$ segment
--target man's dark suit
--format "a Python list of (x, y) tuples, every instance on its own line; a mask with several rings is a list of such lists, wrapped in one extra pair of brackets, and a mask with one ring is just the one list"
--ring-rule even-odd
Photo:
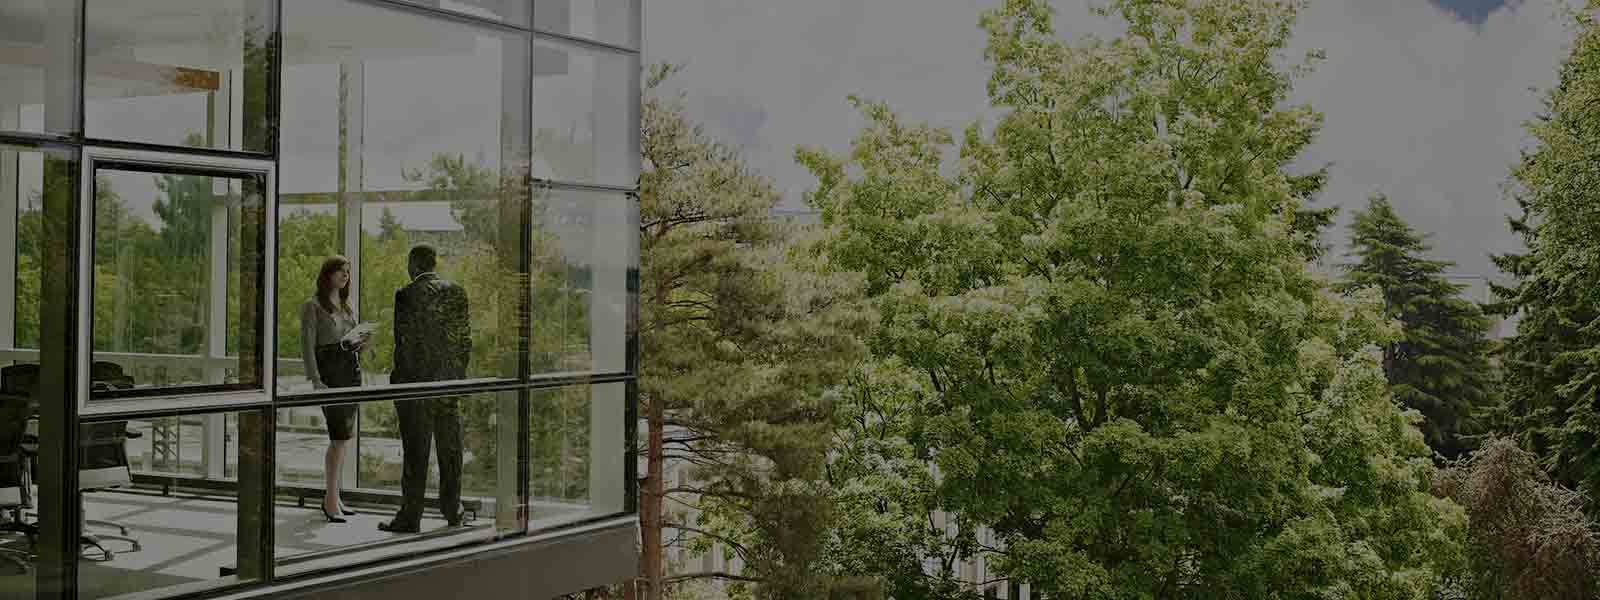
[[(392, 383), (406, 383), (465, 379), (471, 346), (467, 296), (464, 289), (431, 273), (423, 273), (395, 293), (395, 344)], [(430, 447), (436, 438), (440, 475), (440, 509), (447, 521), (458, 525), (461, 519), (460, 486), (463, 463), (462, 429), (458, 398), (396, 401), (403, 453), (402, 506), (392, 523), (397, 527), (412, 529), (419, 525), (423, 511)]]

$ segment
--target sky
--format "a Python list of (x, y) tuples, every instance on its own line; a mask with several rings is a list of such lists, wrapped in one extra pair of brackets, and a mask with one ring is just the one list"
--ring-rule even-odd
[[(1295, 165), (1303, 170), (1330, 165), (1330, 181), (1318, 203), (1342, 206), (1343, 219), (1329, 240), (1342, 246), (1349, 214), (1373, 193), (1384, 193), (1415, 228), (1430, 234), (1435, 256), (1458, 263), (1452, 272), (1463, 277), (1498, 276), (1487, 254), (1518, 249), (1521, 243), (1506, 230), (1505, 217), (1516, 209), (1504, 190), (1511, 168), (1529, 142), (1522, 125), (1536, 114), (1544, 91), (1552, 87), (1571, 35), (1553, 0), (1313, 0), (1301, 16), (1290, 55), (1320, 47), (1328, 55), (1313, 74), (1297, 82), (1294, 101), (1310, 103), (1325, 114), (1325, 130)], [(802, 196), (816, 181), (792, 159), (796, 145), (819, 146), (839, 153), (863, 124), (845, 99), (850, 93), (884, 101), (907, 117), (958, 131), (980, 115), (994, 116), (983, 92), (989, 70), (982, 58), (983, 35), (976, 25), (979, 13), (1000, 0), (652, 0), (644, 3), (644, 60), (686, 64), (673, 85), (688, 94), (688, 118), (705, 124), (709, 133), (743, 150), (749, 165), (772, 178), (785, 197), (784, 208), (803, 208)], [(1089, 16), (1086, 0), (1054, 0), (1057, 28), (1068, 42), (1087, 34), (1114, 35), (1117, 24)], [(1346, 262), (1341, 248), (1331, 260)]]

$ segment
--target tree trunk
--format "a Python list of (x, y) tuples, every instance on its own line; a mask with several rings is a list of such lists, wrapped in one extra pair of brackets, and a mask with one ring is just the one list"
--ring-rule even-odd
[(647, 474), (641, 495), (639, 508), (642, 544), (643, 548), (640, 559), (640, 576), (643, 587), (642, 600), (662, 600), (663, 560), (662, 525), (663, 521), (664, 491), (663, 465), (664, 459), (664, 410), (659, 399), (651, 398), (647, 405), (648, 418)]

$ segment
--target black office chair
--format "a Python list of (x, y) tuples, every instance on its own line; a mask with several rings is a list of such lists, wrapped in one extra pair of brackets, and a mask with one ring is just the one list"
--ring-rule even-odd
[[(6, 419), (0, 426), (0, 509), (8, 508), (5, 503), (4, 428), (13, 421), (20, 423), (25, 432), (19, 439), (22, 450), (19, 462), (21, 500), (14, 514), (16, 518), (0, 526), (0, 532), (24, 533), (31, 539), (37, 535), (37, 524), (26, 522), (21, 508), (31, 506), (31, 477), (33, 456), (26, 449), (29, 442), (36, 446), (38, 442), (25, 433), (28, 417), (34, 414), (37, 404), (35, 396), (39, 380), (39, 366), (35, 364), (21, 364), (0, 368), (0, 418)], [(80, 430), (79, 490), (85, 492), (123, 487), (132, 483), (126, 447), (126, 439), (141, 437), (141, 433), (128, 431), (126, 420), (83, 425)], [(140, 549), (140, 542), (127, 536), (126, 526), (111, 521), (85, 519), (80, 528), (80, 542), (99, 551), (107, 561), (115, 555), (100, 543), (104, 540), (127, 541), (135, 551)], [(124, 375), (119, 364), (97, 361), (91, 367), (91, 386), (95, 389), (125, 389), (133, 386), (133, 379)], [(87, 530), (88, 525), (117, 528), (122, 535), (94, 535)], [(17, 411), (22, 417), (9, 419), (10, 411)]]
[[(18, 433), (16, 440), (17, 457), (15, 478), (20, 492), (20, 503), (17, 507), (4, 506), (18, 517), (0, 526), (0, 532), (21, 532), (35, 537), (38, 528), (23, 518), (23, 509), (32, 508), (32, 474), (36, 467), (38, 440), (36, 432), (29, 429), (36, 423), (34, 419), (37, 408), (36, 392), (40, 375), (39, 364), (17, 364), (0, 368), (0, 417), (5, 420), (0, 426), (0, 461), (5, 461), (11, 446), (9, 436), (14, 426)], [(13, 482), (9, 464), (0, 467), (0, 488)]]
[[(127, 452), (127, 440), (143, 434), (128, 431), (126, 421), (112, 421), (81, 425), (79, 437), (79, 488), (82, 493), (132, 486), (131, 469)], [(84, 518), (83, 542), (101, 551), (106, 559), (110, 560), (115, 555), (99, 543), (104, 540), (115, 540), (129, 543), (135, 552), (141, 548), (139, 541), (128, 536), (128, 528), (116, 522)], [(133, 388), (133, 379), (124, 374), (120, 364), (98, 361), (91, 365), (91, 389), (95, 391)], [(106, 534), (91, 534), (86, 528), (91, 525), (118, 529), (120, 535)]]
[(30, 458), (24, 454), (24, 439), (32, 408), (32, 397), (26, 390), (34, 389), (37, 378), (37, 365), (18, 365), (0, 369), (0, 414), (0, 510), (9, 514), (10, 519), (0, 525), (0, 534), (8, 534), (11, 542), (22, 541), (27, 544), (21, 549), (0, 544), (0, 560), (14, 564), (24, 572), (30, 571), (33, 543), (37, 534), (37, 526), (25, 520), (25, 509), (30, 503), (30, 484), (25, 463)]

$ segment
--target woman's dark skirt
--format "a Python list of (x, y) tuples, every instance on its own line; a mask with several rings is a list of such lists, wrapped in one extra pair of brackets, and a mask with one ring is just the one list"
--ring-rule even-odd
[[(361, 376), (356, 354), (335, 344), (317, 347), (316, 352), (317, 366), (323, 383), (328, 387), (349, 387), (360, 386)], [(322, 407), (330, 440), (339, 441), (353, 439), (359, 407), (355, 404), (344, 405), (331, 405)]]

